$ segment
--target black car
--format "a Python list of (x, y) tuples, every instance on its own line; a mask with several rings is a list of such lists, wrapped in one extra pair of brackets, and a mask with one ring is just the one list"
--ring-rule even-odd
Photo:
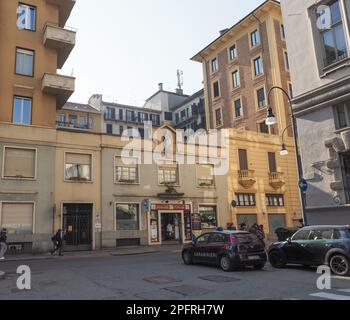
[(260, 240), (254, 235), (248, 232), (236, 231), (217, 231), (215, 232), (207, 233), (200, 236), (191, 244), (185, 245), (182, 251), (182, 256), (184, 263), (188, 265), (193, 264), (213, 264), (221, 267), (222, 270), (227, 271), (232, 271), (234, 268), (246, 266), (252, 266), (257, 269), (263, 269), (267, 261), (267, 257), (264, 246)]
[(289, 264), (297, 264), (307, 266), (313, 266), (328, 265), (334, 274), (342, 276), (346, 276), (350, 275), (350, 226), (309, 226), (301, 229), (285, 242), (278, 242), (271, 245), (268, 251), (269, 260), (272, 266), (276, 268), (282, 268)]

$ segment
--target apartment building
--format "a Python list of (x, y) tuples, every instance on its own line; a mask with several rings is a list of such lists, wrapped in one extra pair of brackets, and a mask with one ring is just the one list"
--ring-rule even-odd
[(65, 24), (75, 3), (73, 0), (31, 0), (25, 3), (6, 0), (0, 2), (0, 103), (1, 107), (0, 118), (0, 154), (1, 172), (0, 195), (0, 225), (8, 229), (8, 241), (22, 250), (39, 252), (49, 250), (52, 245), (50, 240), (54, 229), (55, 201), (55, 183), (54, 178), (57, 137), (56, 132), (56, 111), (62, 108), (74, 90), (75, 78), (57, 74), (57, 68), (61, 68), (75, 44), (76, 32), (65, 28)]
[(90, 132), (101, 133), (101, 112), (87, 104), (74, 103), (72, 102), (67, 102), (58, 112), (56, 124), (58, 129), (71, 129), (84, 132)]
[[(271, 88), (277, 85), (292, 96), (292, 90), (284, 24), (282, 18), (280, 2), (272, 0), (267, 0), (229, 29), (222, 30), (219, 37), (194, 56), (191, 60), (202, 63), (203, 69), (207, 129), (230, 129), (230, 170), (227, 177), (228, 197), (234, 202), (231, 210), (233, 221), (239, 224), (244, 222), (248, 225), (255, 223), (263, 224), (267, 233), (273, 238), (276, 227), (298, 225), (302, 216), (301, 207), (298, 201), (298, 176), (295, 158), (291, 120), (291, 113), (287, 97), (279, 90), (274, 91), (268, 96)], [(266, 118), (270, 105), (277, 119), (277, 124), (270, 127), (266, 125)], [(280, 153), (283, 143), (287, 144), (288, 156), (281, 157)]]
[(189, 97), (184, 101), (178, 105), (173, 109), (173, 126), (178, 129), (189, 130), (198, 131), (196, 130), (202, 129), (206, 130), (205, 102), (204, 99), (204, 90), (202, 89)]
[(304, 175), (309, 185), (309, 189), (306, 195), (306, 212), (309, 224), (350, 224), (349, 210), (350, 202), (350, 147), (349, 143), (350, 129), (349, 115), (350, 107), (350, 68), (349, 64), (350, 40), (349, 24), (350, 10), (350, 2), (346, 0), (321, 1), (303, 0), (287, 1), (281, 1), (286, 33), (288, 51), (290, 55), (289, 60), (294, 92), (293, 107), (297, 121), (301, 144), (301, 153)]
[[(208, 128), (235, 128), (264, 133), (279, 134), (290, 124), (290, 111), (285, 97), (279, 92), (275, 92), (271, 99), (271, 105), (280, 122), (274, 127), (268, 128), (265, 123), (267, 111), (269, 89), (273, 86), (281, 86), (286, 92), (291, 92), (288, 57), (286, 46), (284, 29), (279, 1), (266, 1), (229, 29), (222, 30), (220, 36), (192, 58), (193, 61), (202, 63), (205, 83), (205, 100)], [(288, 135), (292, 135), (291, 129)]]

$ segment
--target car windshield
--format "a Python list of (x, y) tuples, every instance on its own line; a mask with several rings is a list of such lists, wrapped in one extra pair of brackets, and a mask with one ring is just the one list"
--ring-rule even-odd
[(344, 239), (350, 239), (350, 229), (348, 228), (346, 229), (339, 230), (341, 234), (341, 238)]
[(250, 244), (250, 243), (258, 241), (257, 237), (251, 234), (245, 234), (241, 233), (243, 234), (236, 234), (234, 235), (236, 239), (237, 239), (239, 243), (244, 244)]

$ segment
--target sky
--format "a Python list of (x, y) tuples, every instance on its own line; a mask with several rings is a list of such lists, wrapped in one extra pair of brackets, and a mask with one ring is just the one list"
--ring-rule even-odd
[(174, 91), (177, 86), (177, 69), (183, 70), (184, 76), (184, 92), (190, 95), (203, 88), (202, 64), (189, 60), (197, 53), (218, 37), (220, 30), (231, 27), (265, 0), (120, 0), (78, 0), (66, 25), (77, 30), (76, 46), (60, 73), (76, 76), (76, 89), (70, 100), (75, 102), (86, 103), (92, 94), (102, 94), (105, 101), (142, 106), (145, 100), (158, 90), (158, 83), (163, 82), (165, 90)]

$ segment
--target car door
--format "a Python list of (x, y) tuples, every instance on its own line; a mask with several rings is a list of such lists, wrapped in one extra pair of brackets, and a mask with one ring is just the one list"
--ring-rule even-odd
[(327, 252), (332, 248), (335, 241), (333, 236), (335, 231), (333, 228), (322, 228), (320, 229), (316, 229), (312, 230), (309, 237), (310, 241), (308, 243), (306, 248), (311, 254), (312, 258), (312, 262), (316, 265), (320, 265), (324, 263)]
[(309, 237), (311, 230), (307, 229), (303, 229), (299, 231), (292, 237), (291, 242), (287, 242), (284, 248), (287, 257), (287, 261), (290, 263), (302, 264), (306, 263), (311, 260), (311, 256), (309, 251), (308, 250), (307, 245), (309, 241)]
[(218, 256), (220, 252), (223, 248), (225, 244), (225, 235), (222, 233), (211, 233), (209, 237), (207, 252), (208, 254), (208, 263), (215, 264), (216, 264), (218, 260)]
[(207, 260), (207, 252), (208, 242), (210, 234), (204, 234), (197, 238), (195, 243), (193, 247), (193, 258), (194, 262), (199, 263), (205, 263)]

